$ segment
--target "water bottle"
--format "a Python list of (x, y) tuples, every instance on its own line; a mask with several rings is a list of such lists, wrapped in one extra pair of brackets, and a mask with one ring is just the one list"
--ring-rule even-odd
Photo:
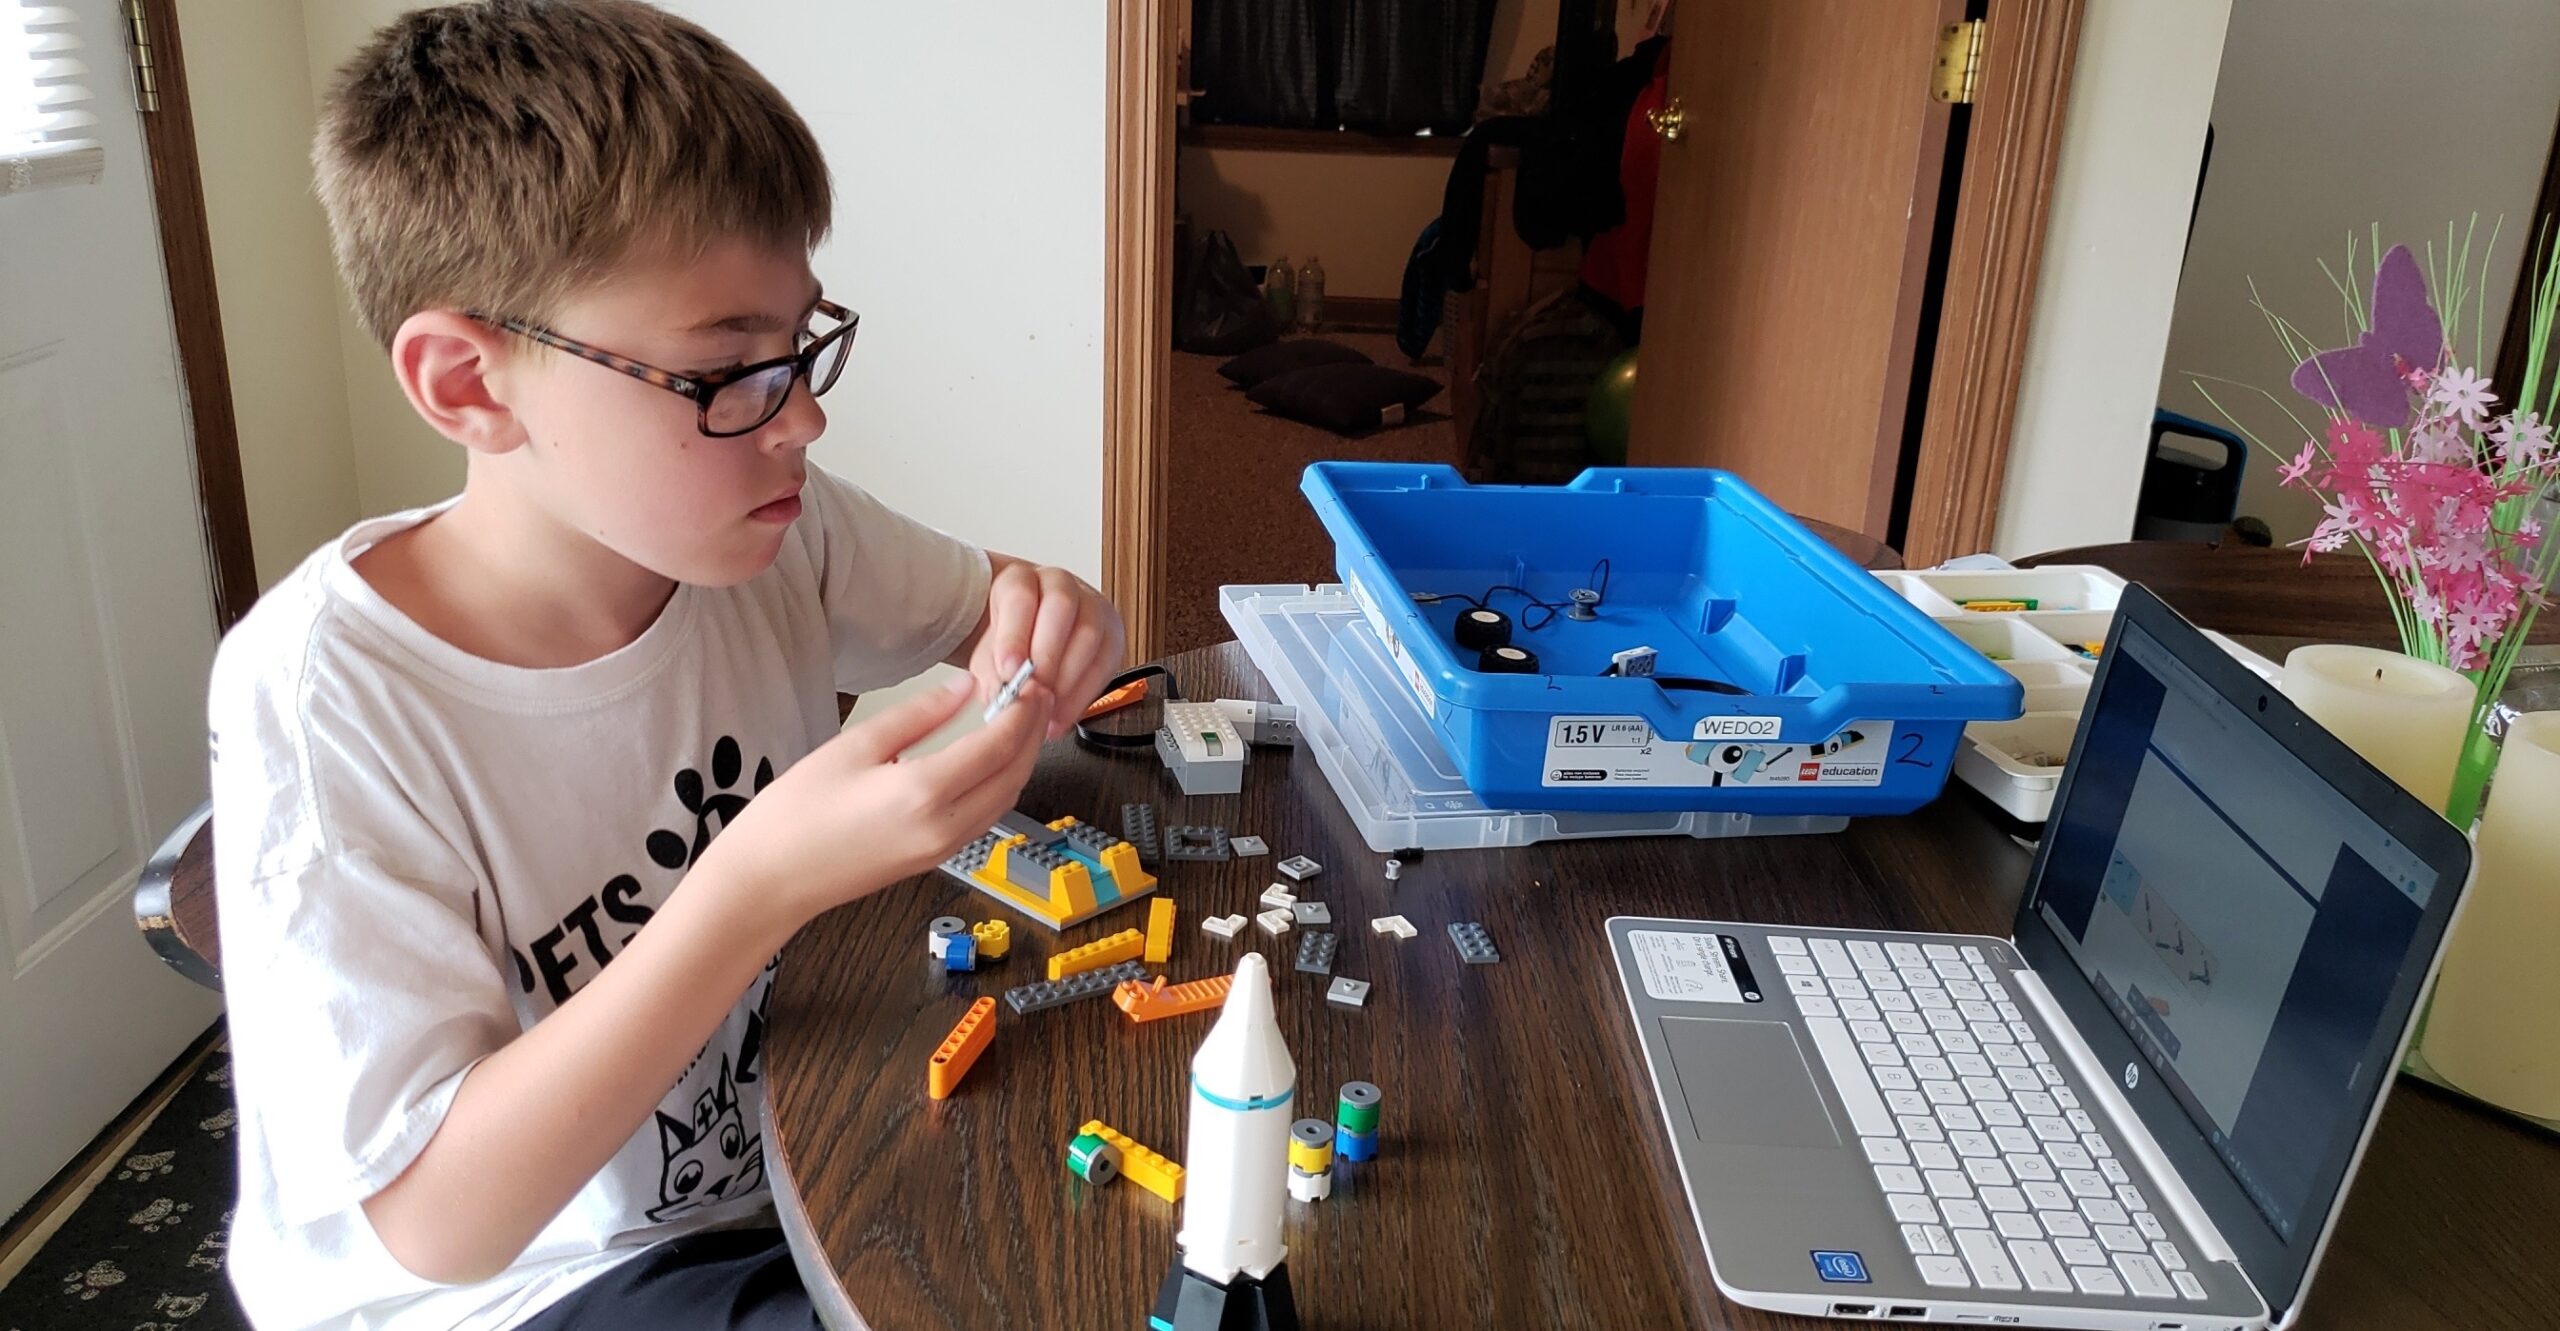
[(1320, 327), (1323, 316), (1325, 273), (1319, 258), (1312, 255), (1298, 275), (1296, 301), (1300, 325), (1308, 331), (1315, 331)]
[(1270, 265), (1266, 271), (1263, 294), (1267, 308), (1273, 317), (1277, 330), (1285, 332), (1292, 328), (1296, 311), (1295, 306), (1296, 277), (1288, 259), (1284, 254)]

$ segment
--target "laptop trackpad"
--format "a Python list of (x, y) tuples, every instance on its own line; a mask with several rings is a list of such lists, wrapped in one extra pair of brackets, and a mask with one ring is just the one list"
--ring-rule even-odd
[(1687, 1103), (1696, 1136), (1705, 1142), (1768, 1147), (1837, 1147), (1840, 1143), (1791, 1025), (1781, 1022), (1664, 1016), (1660, 1020), (1681, 1094)]

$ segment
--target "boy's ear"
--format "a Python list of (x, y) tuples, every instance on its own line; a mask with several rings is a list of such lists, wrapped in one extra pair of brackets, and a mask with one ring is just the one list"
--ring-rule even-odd
[(390, 350), (394, 372), (413, 409), (440, 434), (478, 453), (499, 454), (512, 451), (526, 441), (524, 427), (500, 394), (498, 370), (503, 366), (510, 334), (452, 310), (423, 310), (408, 317), (395, 333)]

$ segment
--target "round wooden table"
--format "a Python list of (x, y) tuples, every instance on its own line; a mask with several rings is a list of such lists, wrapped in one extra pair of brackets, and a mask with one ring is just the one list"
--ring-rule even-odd
[[(1327, 1115), (1338, 1083), (1365, 1078), (1384, 1089), (1381, 1158), (1344, 1174), (1330, 1201), (1289, 1207), (1285, 1233), (1299, 1309), (1311, 1329), (1815, 1327), (1730, 1304), (1718, 1295), (1674, 1168), (1602, 929), (1613, 913), (2007, 934), (2028, 860), (1961, 787), (1917, 815), (1859, 820), (1841, 835), (1720, 841), (1600, 840), (1429, 855), (1389, 885), (1307, 752), (1255, 750), (1241, 795), (1182, 799), (1150, 753), (1110, 757), (1061, 744), (1044, 757), (1020, 808), (1044, 820), (1068, 813), (1115, 830), (1122, 801), (1153, 801), (1165, 823), (1212, 823), (1269, 840), (1271, 858), (1165, 865), (1163, 891), (1181, 906), (1170, 976), (1180, 981), (1228, 971), (1245, 946), (1270, 957), (1305, 1114)], [(1125, 1181), (1094, 1188), (1067, 1173), (1063, 1152), (1078, 1125), (1093, 1118), (1180, 1160), (1189, 1060), (1213, 1017), (1196, 1015), (1133, 1026), (1106, 998), (1018, 1018), (1000, 1004), (995, 1040), (951, 1100), (927, 1099), (925, 1061), (974, 997), (1038, 978), (1047, 952), (1144, 922), (1135, 906), (1068, 931), (1062, 940), (937, 872), (828, 914), (787, 948), (772, 996), (764, 1152), (786, 1228), (829, 1323), (840, 1328), (1139, 1328), (1174, 1254), (1178, 1209)], [(2312, 1328), (2542, 1327), (2560, 1300), (2560, 1144), (2404, 1078), (2396, 1089), (2302, 1325)], [(1328, 1006), (1323, 978), (1293, 972), (1295, 937), (1216, 942), (1198, 928), (1206, 915), (1244, 911), (1292, 853), (1324, 864), (1308, 893), (1331, 904), (1341, 942), (1335, 972), (1375, 984), (1361, 1011)], [(974, 975), (945, 976), (925, 953), (925, 922), (944, 913), (1014, 921), (1013, 956)], [(1173, 658), (1187, 697), (1271, 697), (1231, 643)], [(1460, 964), (1444, 926), (1469, 918), (1486, 924), (1504, 959), (1491, 967)], [(1369, 918), (1402, 912), (1422, 933), (1407, 943), (1371, 933)]]

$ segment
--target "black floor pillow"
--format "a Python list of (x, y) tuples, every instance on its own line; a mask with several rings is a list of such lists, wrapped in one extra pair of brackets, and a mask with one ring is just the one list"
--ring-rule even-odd
[(1248, 399), (1271, 413), (1350, 436), (1404, 423), (1410, 410), (1442, 392), (1442, 386), (1432, 378), (1369, 363), (1316, 366), (1275, 376), (1247, 392)]
[(1325, 339), (1302, 338), (1273, 343), (1233, 358), (1218, 366), (1218, 373), (1241, 388), (1251, 389), (1272, 378), (1297, 370), (1332, 364), (1369, 364), (1372, 358), (1354, 349)]

